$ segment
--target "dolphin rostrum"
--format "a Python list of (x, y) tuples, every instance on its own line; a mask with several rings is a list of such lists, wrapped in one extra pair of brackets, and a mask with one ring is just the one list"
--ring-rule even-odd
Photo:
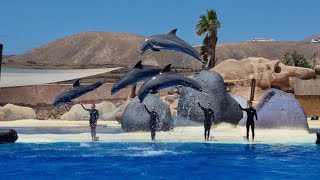
[(174, 86), (184, 86), (192, 88), (199, 91), (203, 92), (203, 90), (200, 84), (196, 81), (188, 77), (183, 75), (176, 72), (171, 72), (167, 70), (169, 69), (164, 68), (159, 74), (146, 81), (140, 88), (138, 94), (138, 96), (140, 100), (141, 103), (149, 93), (154, 94), (158, 92), (158, 90)]
[[(161, 67), (145, 65), (142, 65), (141, 61), (139, 61), (134, 67), (132, 70), (127, 73), (119, 80), (114, 84), (111, 90), (111, 95), (112, 95), (124, 88), (128, 86), (133, 85), (140, 81), (150, 78), (158, 74), (159, 74), (162, 69)], [(165, 66), (170, 69), (171, 64)]]
[(79, 80), (76, 80), (72, 87), (58, 94), (54, 101), (53, 106), (55, 107), (62, 104), (68, 103), (72, 103), (72, 100), (81, 96), (96, 89), (106, 82), (106, 80), (101, 81), (94, 83), (90, 85), (80, 85)]
[(182, 52), (191, 56), (202, 62), (203, 64), (205, 63), (201, 58), (199, 52), (193, 48), (193, 47), (183, 40), (176, 36), (176, 33), (177, 29), (173, 29), (173, 30), (165, 34), (160, 34), (151, 36), (145, 39), (145, 40), (142, 44), (139, 49), (141, 54), (142, 54), (149, 49), (153, 51), (160, 51), (161, 49), (172, 50)]

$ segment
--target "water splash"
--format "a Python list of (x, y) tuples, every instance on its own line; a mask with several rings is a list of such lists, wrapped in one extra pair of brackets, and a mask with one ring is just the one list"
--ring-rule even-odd
[(80, 142), (80, 147), (90, 147), (91, 145), (91, 144), (84, 142)]

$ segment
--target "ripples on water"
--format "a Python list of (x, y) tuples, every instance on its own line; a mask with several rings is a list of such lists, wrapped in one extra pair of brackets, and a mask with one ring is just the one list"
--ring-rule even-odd
[(320, 160), (319, 155), (320, 151), (320, 147), (312, 144), (306, 145), (286, 145), (240, 144), (218, 144), (196, 143), (85, 143), (47, 143), (38, 144), (30, 143), (6, 144), (0, 146), (0, 175), (1, 179), (6, 178), (40, 179), (49, 178), (77, 179), (96, 178), (112, 179), (125, 178), (135, 179), (146, 178), (195, 179), (217, 179), (233, 178), (250, 179), (263, 178), (272, 179), (276, 178), (297, 179), (316, 179), (320, 173)]

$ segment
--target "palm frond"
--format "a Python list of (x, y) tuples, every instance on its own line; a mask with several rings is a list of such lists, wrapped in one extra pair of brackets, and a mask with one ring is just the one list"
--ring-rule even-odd
[(209, 21), (216, 20), (217, 19), (217, 15), (215, 10), (209, 9), (211, 10), (207, 10), (207, 14), (208, 18)]

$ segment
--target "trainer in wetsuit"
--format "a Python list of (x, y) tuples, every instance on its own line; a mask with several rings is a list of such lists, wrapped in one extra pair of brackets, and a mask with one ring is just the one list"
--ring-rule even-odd
[(149, 122), (151, 133), (151, 139), (154, 140), (155, 140), (156, 133), (157, 121), (158, 120), (159, 122), (159, 117), (157, 112), (155, 112), (155, 107), (153, 106), (150, 112), (144, 103), (144, 106), (147, 112), (150, 116), (150, 122)]
[(254, 118), (255, 115), (257, 123), (258, 121), (258, 119), (256, 111), (252, 106), (252, 102), (250, 100), (248, 103), (249, 108), (242, 108), (240, 104), (239, 103), (239, 107), (240, 107), (242, 111), (246, 111), (247, 115), (247, 120), (246, 125), (247, 137), (246, 135), (248, 142), (249, 140), (249, 129), (251, 125), (252, 137), (252, 141), (254, 141), (255, 134), (254, 131), (255, 125)]
[(198, 100), (197, 103), (199, 106), (204, 112), (205, 119), (204, 122), (204, 133), (205, 141), (209, 141), (210, 133), (211, 126), (214, 119), (214, 112), (211, 108), (211, 103), (208, 103), (208, 107), (206, 108), (202, 107)]
[(93, 104), (91, 105), (91, 109), (88, 109), (84, 107), (82, 103), (81, 102), (81, 106), (82, 106), (84, 110), (88, 111), (90, 114), (90, 118), (89, 123), (91, 130), (92, 141), (96, 141), (96, 129), (97, 121), (99, 117), (99, 112), (96, 108), (95, 110), (95, 104)]

